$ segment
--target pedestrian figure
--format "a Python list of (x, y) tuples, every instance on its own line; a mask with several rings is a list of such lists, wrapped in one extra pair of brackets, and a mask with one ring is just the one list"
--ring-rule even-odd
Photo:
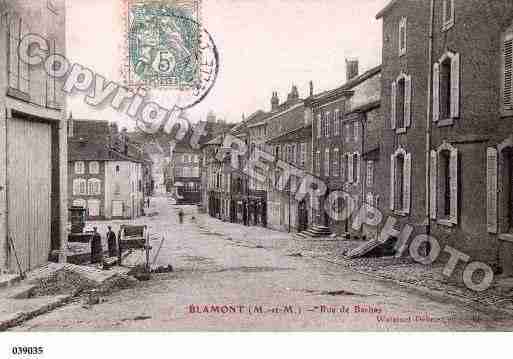
[(110, 226), (108, 226), (108, 231), (106, 235), (107, 240), (109, 257), (115, 257), (117, 253), (116, 244), (116, 236), (115, 232), (112, 231), (112, 227)]
[(178, 214), (179, 218), (179, 223), (182, 224), (183, 224), (184, 214), (183, 210), (181, 209), (180, 209)]
[(97, 232), (97, 227), (93, 227), (93, 234), (91, 242), (91, 263), (101, 263), (103, 260), (103, 252), (101, 240), (101, 235)]
[(147, 200), (147, 208), (150, 208), (150, 197), (148, 197)]

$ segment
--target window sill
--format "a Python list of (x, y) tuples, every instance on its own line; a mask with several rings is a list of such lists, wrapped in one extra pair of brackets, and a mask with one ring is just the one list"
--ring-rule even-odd
[(454, 119), (452, 118), (448, 118), (446, 119), (445, 119), (437, 121), (437, 127), (443, 127), (452, 126), (454, 123)]
[(454, 227), (455, 225), (456, 224), (452, 221), (448, 219), (438, 219), (437, 222), (437, 224), (448, 227)]
[(445, 32), (451, 29), (454, 25), (454, 18), (450, 20), (445, 22), (442, 26), (442, 31)]
[(404, 127), (400, 128), (397, 128), (395, 132), (397, 133), (395, 134), (405, 134), (407, 131), (408, 130)]

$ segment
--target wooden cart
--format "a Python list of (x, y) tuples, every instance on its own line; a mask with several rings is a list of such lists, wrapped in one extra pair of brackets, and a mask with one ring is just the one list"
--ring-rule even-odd
[(118, 264), (122, 266), (122, 254), (124, 250), (136, 249), (140, 249), (146, 251), (146, 265), (149, 266), (149, 252), (151, 248), (149, 245), (149, 234), (146, 225), (121, 225), (118, 235)]

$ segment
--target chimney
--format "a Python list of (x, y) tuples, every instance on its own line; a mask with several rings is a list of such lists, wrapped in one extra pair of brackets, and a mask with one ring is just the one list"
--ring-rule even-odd
[(277, 92), (273, 92), (271, 100), (271, 111), (274, 112), (278, 110), (279, 106), (279, 101), (278, 94)]
[(313, 81), (310, 81), (309, 84), (310, 93), (310, 97), (313, 97), (314, 95), (314, 90)]
[(349, 81), (353, 79), (359, 75), (359, 62), (357, 58), (346, 58), (346, 75), (347, 81)]

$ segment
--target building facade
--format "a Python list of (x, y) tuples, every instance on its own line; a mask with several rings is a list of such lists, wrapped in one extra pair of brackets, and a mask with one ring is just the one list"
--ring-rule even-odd
[(62, 92), (57, 90), (58, 86), (55, 78), (48, 76), (42, 67), (31, 68), (18, 57), (18, 45), (25, 34), (34, 33), (44, 37), (51, 52), (65, 55), (66, 30), (65, 21), (65, 5), (63, 0), (39, 1), (8, 0), (0, 2), (0, 150), (5, 155), (0, 158), (0, 270), (18, 271), (16, 255), (23, 271), (30, 270), (47, 262), (52, 251), (58, 251), (60, 260), (65, 260), (67, 213), (67, 151), (65, 98)]
[(513, 4), (509, 1), (486, 2), (455, 0), (435, 0), (430, 3), (404, 0), (392, 2), (376, 16), (383, 20), (383, 110), (386, 115), (385, 152), (391, 157), (383, 159), (389, 162), (389, 194), (383, 193), (389, 203), (388, 213), (393, 214), (404, 223), (413, 224), (416, 233), (427, 233), (438, 239), (442, 246), (448, 244), (477, 260), (482, 260), (497, 265), (497, 270), (511, 274), (513, 270), (511, 258), (511, 184), (510, 169), (512, 97), (513, 29)]
[[(351, 226), (352, 217), (343, 214), (344, 208), (360, 208), (363, 203), (378, 207), (380, 198), (374, 178), (377, 168), (381, 165), (379, 140), (384, 126), (380, 113), (381, 68), (375, 67), (360, 75), (357, 71), (357, 62), (353, 60), (348, 72), (347, 82), (339, 88), (314, 96), (307, 103), (311, 109), (313, 120), (313, 173), (326, 184), (327, 190), (320, 203), (314, 204), (314, 220), (317, 224), (325, 226), (338, 235), (369, 236), (375, 237), (375, 231), (368, 228), (356, 231)], [(330, 194), (340, 192), (350, 196), (331, 199)], [(338, 215), (331, 215), (325, 209), (329, 204)]]
[(144, 206), (144, 170), (146, 166), (142, 151), (131, 148), (126, 131), (118, 132), (115, 124), (109, 125), (107, 121), (79, 120), (71, 120), (68, 144), (69, 148), (68, 185), (69, 190), (68, 201), (68, 206), (77, 206), (85, 208), (88, 220), (105, 219), (137, 218), (142, 214)]

